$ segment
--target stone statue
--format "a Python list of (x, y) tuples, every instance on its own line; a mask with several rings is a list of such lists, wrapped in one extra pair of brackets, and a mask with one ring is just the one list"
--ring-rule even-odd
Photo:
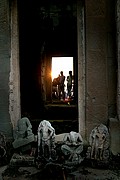
[(61, 146), (61, 149), (65, 156), (68, 157), (68, 163), (69, 161), (71, 162), (75, 162), (80, 163), (83, 159), (80, 154), (81, 154), (81, 153), (83, 150), (83, 140), (80, 134), (81, 133), (79, 133), (72, 131), (70, 133), (66, 133), (63, 139), (64, 145)]
[(91, 132), (89, 139), (89, 143), (90, 147), (89, 145), (87, 153), (87, 158), (98, 160), (108, 160), (109, 156), (109, 134), (108, 130), (106, 126), (102, 124), (100, 124), (100, 125), (94, 128)]
[(16, 148), (23, 146), (30, 143), (34, 141), (34, 134), (32, 132), (32, 126), (28, 118), (26, 117), (21, 118), (19, 121), (18, 119), (16, 130), (15, 128), (14, 139), (15, 139), (13, 143), (13, 147)]
[(38, 156), (42, 155), (43, 156), (48, 159), (51, 159), (52, 153), (54, 151), (55, 145), (55, 129), (52, 127), (50, 122), (46, 120), (44, 120), (40, 122), (38, 129)]

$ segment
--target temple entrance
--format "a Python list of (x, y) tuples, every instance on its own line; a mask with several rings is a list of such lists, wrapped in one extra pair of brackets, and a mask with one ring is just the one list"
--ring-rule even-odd
[[(69, 75), (69, 71), (72, 71), (72, 77), (74, 76), (72, 83), (76, 84), (75, 87), (76, 89), (73, 93), (73, 84), (72, 84), (71, 97), (77, 100), (77, 15), (76, 2), (70, 1), (65, 2), (61, 0), (57, 5), (55, 1), (51, 1), (46, 3), (43, 1), (37, 1), (35, 4), (33, 0), (29, 1), (28, 0), (24, 1), (19, 1), (18, 4), (19, 29), (20, 57), (20, 74), (21, 108), (21, 114), (27, 113), (34, 118), (43, 118), (45, 109), (47, 105), (52, 104), (56, 98), (56, 92), (53, 92), (54, 86), (52, 86), (53, 81), (53, 77), (51, 77), (51, 70), (55, 73), (54, 78), (59, 75), (62, 70), (66, 77), (65, 80), (65, 101), (67, 98), (67, 76)], [(60, 59), (59, 62), (62, 62), (58, 65), (54, 67), (55, 62), (57, 57)], [(63, 104), (60, 100), (59, 107)], [(57, 67), (59, 67), (58, 71), (54, 70)], [(60, 58), (64, 57), (64, 61)], [(73, 103), (77, 105), (77, 101)], [(67, 56), (69, 59), (68, 61)]]
[[(81, 13), (81, 21), (78, 21), (78, 18), (83, 6), (83, 4), (78, 5), (80, 9), (77, 10), (77, 1), (69, 0), (71, 1), (61, 1), (57, 2), (53, 1), (36, 1), (36, 3), (32, 0), (27, 0), (25, 1), (18, 1), (18, 8), (19, 30), (20, 69), (20, 81), (21, 103), (21, 114), (27, 114), (33, 120), (35, 119), (60, 120), (61, 122), (66, 120), (76, 122), (76, 126), (78, 127), (78, 100), (82, 107), (86, 107), (82, 104), (85, 97), (83, 93), (85, 88), (83, 86), (82, 96), (82, 100), (78, 99), (78, 88), (80, 89), (83, 79), (78, 81), (78, 76), (79, 74), (82, 79), (83, 75), (78, 73), (78, 69), (84, 74), (83, 67), (78, 67), (78, 63), (80, 65), (85, 64), (79, 62), (83, 60), (83, 46), (77, 47), (82, 43), (77, 40), (83, 41), (83, 34), (77, 32), (85, 32), (78, 30), (80, 26), (82, 29), (83, 21), (83, 16)], [(59, 99), (58, 103), (54, 103), (55, 98), (52, 97), (57, 94), (55, 93), (53, 96), (52, 82), (53, 80), (51, 76), (52, 62), (54, 57), (68, 57), (72, 58), (73, 66), (68, 68), (65, 76), (68, 76), (69, 70), (72, 71), (73, 80), (71, 96), (73, 101), (67, 102), (69, 96), (67, 94), (67, 82), (65, 82), (65, 102), (61, 101), (63, 98)], [(84, 112), (81, 107), (82, 113), (79, 114), (84, 114)], [(78, 53), (78, 48), (82, 50)], [(56, 116), (55, 116), (53, 112), (56, 112)], [(57, 77), (60, 72), (57, 72)], [(82, 23), (79, 25), (78, 27), (78, 23)]]

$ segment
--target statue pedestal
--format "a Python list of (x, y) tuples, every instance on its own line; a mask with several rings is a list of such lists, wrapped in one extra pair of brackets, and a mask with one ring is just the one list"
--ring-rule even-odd
[(26, 155), (22, 155), (15, 153), (14, 153), (10, 161), (10, 165), (13, 166), (34, 166), (35, 165), (34, 162), (34, 157), (32, 156)]

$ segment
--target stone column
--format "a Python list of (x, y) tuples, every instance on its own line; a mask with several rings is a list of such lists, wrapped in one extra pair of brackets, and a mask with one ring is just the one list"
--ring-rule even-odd
[(116, 23), (117, 29), (117, 54), (118, 68), (118, 77), (117, 92), (117, 113), (119, 121), (120, 119), (120, 1), (118, 0), (117, 0), (116, 7), (116, 21), (117, 25)]
[(9, 108), (9, 83), (10, 65), (10, 55), (11, 57), (10, 50), (10, 17), (9, 4), (7, 0), (1, 0), (0, 3), (0, 132), (4, 132), (2, 133), (10, 138), (11, 136), (12, 138), (12, 124), (10, 119)]
[(77, 1), (77, 32), (78, 54), (78, 115), (79, 127), (79, 131), (83, 138), (85, 138), (85, 47), (84, 30), (84, 5), (82, 1), (78, 0)]
[(11, 50), (10, 67), (9, 85), (10, 90), (9, 99), (9, 110), (11, 121), (14, 129), (14, 126), (15, 128), (17, 122), (21, 115), (20, 100), (20, 78), (19, 61), (19, 41), (18, 20), (18, 13), (17, 4), (17, 0), (12, 0), (14, 1), (11, 1), (11, 35)]

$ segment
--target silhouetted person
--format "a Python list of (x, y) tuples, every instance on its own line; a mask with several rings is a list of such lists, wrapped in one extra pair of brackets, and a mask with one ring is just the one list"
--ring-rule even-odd
[[(60, 76), (59, 76), (59, 99), (61, 99), (61, 97), (62, 97), (63, 100), (65, 99), (64, 85), (65, 86), (64, 83), (65, 82), (65, 76), (63, 75), (63, 71), (60, 72)], [(62, 93), (62, 94), (61, 93)], [(62, 95), (62, 96), (61, 96)]]
[(71, 94), (72, 84), (72, 71), (69, 71), (69, 76), (67, 76), (67, 94), (68, 98), (71, 98)]

